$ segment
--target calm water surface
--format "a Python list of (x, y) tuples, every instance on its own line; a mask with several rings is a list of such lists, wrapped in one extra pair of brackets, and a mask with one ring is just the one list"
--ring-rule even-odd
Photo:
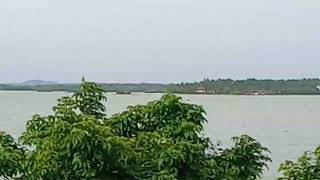
[[(269, 180), (276, 178), (278, 165), (286, 159), (295, 159), (306, 150), (313, 150), (319, 143), (320, 135), (319, 131), (320, 125), (320, 96), (223, 96), (201, 95), (182, 95), (184, 100), (203, 105), (207, 113), (208, 123), (206, 126), (206, 133), (215, 141), (220, 141), (226, 146), (230, 144), (230, 137), (243, 134), (247, 134), (255, 138), (260, 142), (271, 150), (272, 154), (273, 163), (270, 164), (270, 170), (266, 172), (264, 179)], [(45, 115), (51, 113), (52, 106), (56, 103), (56, 99), (69, 94), (58, 92), (49, 93), (27, 92), (10, 92), (0, 91), (0, 126), (1, 130), (6, 131), (17, 137), (24, 131), (26, 122), (31, 118), (33, 114), (38, 113)], [(160, 98), (162, 94), (148, 94), (138, 93), (130, 95), (119, 95), (109, 94), (107, 103), (108, 115), (112, 115), (125, 109), (128, 105), (145, 104), (146, 102)]]

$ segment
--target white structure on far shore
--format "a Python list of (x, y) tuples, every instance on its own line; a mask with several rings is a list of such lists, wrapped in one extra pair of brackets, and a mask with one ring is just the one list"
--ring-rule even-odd
[(320, 89), (320, 85), (316, 87), (319, 91)]

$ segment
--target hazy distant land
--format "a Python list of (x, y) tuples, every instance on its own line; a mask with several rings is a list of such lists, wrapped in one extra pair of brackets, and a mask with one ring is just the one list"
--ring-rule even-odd
[[(168, 92), (186, 94), (223, 94), (246, 95), (320, 95), (320, 79), (302, 79), (280, 80), (264, 80), (250, 79), (242, 80), (220, 79), (216, 80), (204, 79), (203, 81), (190, 83), (189, 82), (181, 83), (173, 83), (169, 84), (153, 83), (101, 83), (99, 84), (108, 92), (116, 92), (120, 94), (129, 94), (132, 92), (159, 93), (164, 93)], [(30, 91), (48, 92), (57, 91), (66, 91), (71, 92), (75, 91), (79, 88), (79, 84), (61, 83), (49, 81), (35, 80), (30, 80), (22, 83), (0, 84), (0, 90)]]

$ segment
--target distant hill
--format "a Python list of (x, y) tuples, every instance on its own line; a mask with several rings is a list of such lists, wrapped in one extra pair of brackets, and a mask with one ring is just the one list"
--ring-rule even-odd
[(15, 85), (24, 86), (32, 86), (47, 85), (55, 85), (59, 83), (51, 81), (35, 80), (29, 80), (27, 81), (23, 81), (25, 82), (15, 84)]

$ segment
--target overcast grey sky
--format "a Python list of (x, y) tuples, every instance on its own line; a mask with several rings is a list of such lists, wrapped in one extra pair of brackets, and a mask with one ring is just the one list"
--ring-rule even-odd
[(32, 79), (40, 79), (64, 82), (78, 82), (83, 75), (92, 80), (106, 82), (172, 82), (200, 80), (205, 77), (216, 78), (287, 78), (320, 77), (320, 0), (314, 0), (204, 0), (26, 0), (0, 0), (0, 82), (16, 82)]

